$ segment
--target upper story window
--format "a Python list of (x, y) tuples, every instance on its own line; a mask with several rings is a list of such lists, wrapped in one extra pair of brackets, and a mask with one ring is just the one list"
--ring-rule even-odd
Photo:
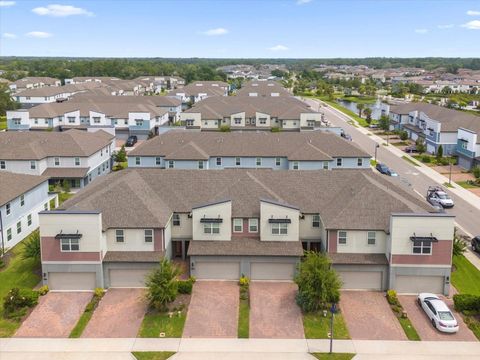
[(234, 122), (236, 125), (240, 125), (242, 121), (242, 118), (234, 118)]
[(370, 245), (375, 245), (376, 243), (376, 232), (374, 231), (368, 231), (367, 236), (367, 244)]
[(30, 226), (32, 225), (32, 216), (30, 213), (27, 217), (27, 225)]
[(21, 119), (17, 118), (13, 118), (15, 119), (12, 119), (14, 125), (20, 125), (21, 123)]
[(152, 243), (153, 241), (153, 230), (151, 229), (145, 229), (144, 232), (144, 241), (147, 243)]
[(346, 245), (347, 243), (347, 232), (345, 231), (339, 231), (338, 234), (338, 244), (342, 245)]
[(186, 120), (186, 124), (187, 128), (189, 126), (194, 126), (194, 120), (188, 119)]
[(181, 224), (180, 219), (180, 215), (176, 213), (174, 213), (173, 216), (173, 221), (172, 219), (173, 225), (174, 226), (180, 226)]
[(243, 232), (243, 219), (239, 218), (237, 218), (233, 220), (233, 232)]
[(168, 168), (173, 169), (175, 166), (175, 162), (172, 160), (171, 159), (168, 163)]
[(413, 253), (416, 254), (423, 254), (430, 255), (432, 252), (432, 242), (430, 241), (413, 241)]
[(465, 141), (461, 141), (461, 148), (465, 150), (467, 150), (468, 144), (469, 143)]
[(93, 117), (93, 121), (95, 124), (99, 124), (101, 122), (101, 118), (99, 117)]
[(277, 157), (275, 160), (275, 166), (281, 166), (281, 158)]
[(143, 126), (143, 120), (140, 120), (139, 119), (135, 120), (136, 127), (137, 126)]
[(363, 160), (362, 158), (358, 158), (357, 161), (357, 166), (362, 167), (363, 165)]
[(256, 166), (261, 166), (262, 164), (262, 159), (259, 157), (257, 157), (256, 160)]
[(17, 234), (20, 234), (22, 232), (21, 221), (19, 221), (16, 226), (17, 228)]
[(323, 169), (324, 169), (328, 170), (329, 166), (329, 162), (328, 161), (324, 161), (323, 164)]
[(65, 239), (61, 239), (61, 250), (62, 252), (66, 252), (79, 251), (79, 239), (67, 238), (63, 238)]
[(68, 117), (68, 123), (75, 123), (76, 118), (74, 117)]
[(11, 205), (12, 204), (8, 203), (6, 205), (6, 214), (7, 216), (11, 214)]
[(259, 118), (259, 123), (263, 125), (266, 124), (267, 120), (267, 118)]
[(24, 206), (25, 204), (25, 197), (26, 196), (22, 195), (20, 197), (20, 206)]
[(254, 218), (250, 218), (252, 219), (249, 219), (249, 233), (257, 233), (258, 231), (258, 219)]
[(54, 164), (55, 166), (59, 166), (60, 164), (60, 160), (57, 156), (55, 159), (54, 157)]
[(337, 158), (336, 163), (337, 167), (341, 167), (342, 165), (342, 158)]
[(12, 229), (10, 228), (8, 229), (7, 230), (7, 241), (11, 241), (12, 239)]
[(312, 216), (312, 227), (317, 228), (321, 227), (320, 226), (320, 218), (319, 214), (316, 214)]
[(6, 169), (6, 161), (2, 160), (0, 162), (0, 170), (2, 170)]
[(115, 238), (117, 243), (123, 243), (125, 242), (124, 231), (123, 229), (116, 229), (115, 232)]
[(218, 223), (204, 223), (204, 234), (219, 234), (220, 230), (220, 224)]
[(135, 157), (135, 163), (136, 165), (140, 165), (141, 163), (141, 158), (139, 157)]
[(198, 161), (198, 169), (204, 169), (204, 162), (202, 161)]
[(222, 164), (222, 159), (221, 157), (217, 157), (216, 160), (216, 164), (217, 166), (221, 166)]
[(299, 165), (298, 161), (294, 161), (293, 164), (293, 168), (294, 170), (298, 170), (299, 169)]
[(44, 206), (44, 210), (47, 211), (48, 211), (48, 203), (45, 203)]
[(288, 224), (286, 223), (272, 223), (271, 226), (271, 231), (272, 235), (287, 235), (288, 233)]
[(76, 166), (80, 166), (80, 158), (79, 157), (75, 157), (74, 161), (75, 165)]
[(236, 157), (235, 160), (235, 164), (236, 166), (240, 166), (241, 164), (241, 159), (240, 157)]
[(46, 125), (50, 124), (49, 123), (48, 119), (44, 119), (44, 124)]
[(157, 166), (161, 165), (161, 158), (160, 157), (156, 157), (155, 159), (155, 163)]

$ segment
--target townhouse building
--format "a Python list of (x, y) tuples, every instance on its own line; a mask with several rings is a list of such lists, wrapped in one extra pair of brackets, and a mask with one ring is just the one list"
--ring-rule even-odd
[(58, 199), (56, 194), (49, 194), (48, 181), (48, 177), (11, 173), (13, 172), (0, 171), (0, 252), (4, 252), (12, 248), (39, 226), (39, 221), (38, 212), (50, 209), (51, 199), (58, 206)]
[(405, 129), (413, 141), (419, 138), (424, 138), (427, 148), (427, 152), (436, 153), (441, 144), (444, 154), (458, 156), (458, 165), (464, 168), (469, 169), (480, 163), (480, 139), (478, 135), (480, 132), (480, 122), (478, 116), (464, 112), (426, 103), (409, 103), (396, 106), (390, 106), (390, 118), (391, 124), (394, 129)]
[(91, 132), (73, 129), (65, 132), (6, 132), (0, 133), (0, 173), (8, 172), (32, 175), (41, 175), (47, 179), (50, 184), (62, 183), (67, 180), (72, 188), (82, 188), (91, 182), (97, 177), (109, 173), (112, 165), (111, 155), (115, 148), (114, 136), (103, 131)]
[(137, 78), (130, 80), (126, 80), (115, 77), (109, 77), (105, 76), (97, 77), (90, 77), (76, 77), (69, 79), (65, 79), (65, 84), (79, 84), (94, 83), (104, 85), (102, 86), (106, 88), (111, 89), (111, 94), (117, 96), (128, 96), (141, 95), (146, 92), (150, 92), (154, 91), (154, 86), (153, 82), (148, 79)]
[(267, 168), (277, 170), (313, 170), (342, 168), (343, 169), (364, 169), (370, 167), (370, 155), (362, 150), (352, 143), (333, 133), (320, 131), (304, 132), (283, 132), (279, 133), (263, 132), (205, 132), (174, 130), (150, 139), (129, 152), (128, 167), (144, 167), (178, 169), (211, 169), (215, 170), (231, 168)]
[(177, 89), (172, 90), (167, 94), (170, 96), (174, 96), (182, 100), (182, 103), (186, 105), (189, 104), (193, 104), (198, 102), (209, 97), (216, 96), (228, 96), (229, 87), (228, 83), (221, 81), (196, 81)]
[(159, 93), (166, 90), (171, 90), (181, 88), (185, 85), (185, 81), (183, 78), (176, 76), (139, 76), (135, 80), (147, 82), (153, 84), (153, 89), (155, 93)]
[(40, 212), (40, 222), (43, 280), (52, 289), (75, 290), (102, 287), (143, 287), (145, 277), (161, 258), (187, 259), (191, 275), (200, 280), (237, 280), (242, 274), (254, 280), (292, 280), (304, 250), (327, 252), (346, 289), (386, 290), (392, 288), (402, 293), (425, 291), (447, 294), (449, 290), (454, 224), (454, 217), (444, 213), (437, 213), (422, 199), (415, 197), (387, 179), (369, 170), (274, 171), (269, 169), (234, 169), (217, 171), (140, 169), (127, 169), (108, 176), (94, 183), (63, 204), (60, 210)]
[(12, 93), (19, 92), (28, 89), (32, 89), (45, 87), (52, 86), (61, 86), (61, 82), (59, 79), (48, 77), (25, 77), (9, 84), (9, 88)]
[(261, 80), (256, 81), (251, 81), (244, 83), (240, 89), (236, 93), (237, 96), (269, 97), (288, 96), (292, 96), (279, 82), (275, 81)]
[(231, 96), (227, 97), (213, 96), (205, 99), (180, 114), (180, 119), (188, 129), (218, 130), (223, 126), (227, 126), (233, 130), (268, 130), (276, 128), (288, 131), (310, 130), (321, 126), (322, 114), (313, 110), (303, 102), (293, 97), (279, 96), (262, 97), (252, 96)]

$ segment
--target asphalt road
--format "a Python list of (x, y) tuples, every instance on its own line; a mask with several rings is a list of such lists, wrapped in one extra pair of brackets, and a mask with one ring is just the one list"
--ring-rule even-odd
[[(385, 146), (380, 146), (377, 150), (377, 161), (384, 163), (398, 173), (399, 177), (390, 179), (397, 182), (402, 186), (408, 188), (415, 194), (424, 199), (429, 186), (441, 184), (435, 182), (426, 175), (418, 171), (415, 166), (391, 153)], [(338, 126), (343, 128), (345, 132), (351, 135), (354, 143), (374, 157), (375, 147), (377, 143), (368, 136), (359, 131), (357, 128), (347, 123), (347, 117), (328, 107), (322, 106), (319, 110), (319, 102), (311, 99), (304, 100), (311, 106), (313, 110), (318, 110), (324, 113), (327, 120), (331, 122), (333, 126)], [(456, 221), (460, 228), (469, 235), (480, 235), (480, 211), (469, 203), (449, 192), (449, 194), (454, 200), (455, 204), (454, 208), (445, 211), (456, 216)], [(472, 193), (471, 196), (477, 196)]]

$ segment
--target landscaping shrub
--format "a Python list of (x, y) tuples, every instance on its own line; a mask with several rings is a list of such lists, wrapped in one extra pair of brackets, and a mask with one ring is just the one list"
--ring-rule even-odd
[(41, 257), (41, 253), (40, 236), (39, 230), (37, 229), (25, 240), (23, 241), (24, 245), (23, 251), (22, 254), (22, 259), (26, 260), (31, 259), (32, 259), (39, 262)]
[(272, 127), (271, 130), (272, 133), (277, 133), (281, 131), (282, 130), (278, 127)]
[(104, 296), (105, 292), (106, 291), (102, 288), (95, 288), (94, 292), (94, 296), (100, 298), (102, 298)]
[(395, 290), (388, 290), (387, 293), (386, 297), (389, 304), (394, 305), (399, 305), (399, 301), (397, 297), (397, 294)]
[(16, 317), (16, 313), (26, 308), (33, 307), (38, 303), (38, 299), (39, 295), (37, 291), (23, 289), (21, 290), (17, 288), (12, 288), (4, 298), (3, 303), (4, 313), (4, 317), (9, 318)]
[(167, 311), (167, 304), (174, 301), (178, 294), (178, 284), (177, 277), (180, 273), (180, 269), (167, 259), (163, 259), (157, 268), (152, 271), (148, 277), (146, 282), (147, 288), (147, 292), (146, 297), (150, 307), (162, 312)]
[(242, 275), (240, 279), (239, 280), (239, 285), (242, 287), (247, 286), (248, 288), (250, 280), (249, 278)]
[(37, 291), (40, 296), (44, 296), (45, 295), (49, 292), (49, 288), (48, 285), (43, 285), (45, 286), (40, 287)]
[(221, 125), (220, 127), (220, 131), (223, 132), (230, 132), (231, 130), (230, 126), (228, 125)]
[(248, 300), (249, 294), (249, 287), (250, 279), (247, 277), (243, 275), (242, 275), (239, 280), (240, 290), (240, 299), (243, 300)]
[(476, 295), (466, 294), (457, 294), (453, 296), (454, 306), (457, 311), (461, 311), (462, 312), (467, 311), (480, 312), (480, 296)]
[(406, 141), (408, 138), (408, 132), (406, 131), (400, 131), (399, 135), (401, 140), (404, 141)]
[(183, 294), (191, 294), (192, 292), (193, 285), (195, 282), (196, 281), (194, 277), (190, 277), (189, 279), (185, 280), (178, 280), (178, 293)]
[(472, 173), (476, 179), (480, 179), (480, 168), (479, 166), (475, 166), (472, 170)]
[(421, 157), (421, 161), (424, 163), (430, 163), (431, 161), (431, 160), (430, 156), (426, 155), (425, 155)]

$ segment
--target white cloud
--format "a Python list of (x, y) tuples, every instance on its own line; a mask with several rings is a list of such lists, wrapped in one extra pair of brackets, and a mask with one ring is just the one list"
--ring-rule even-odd
[(429, 30), (427, 29), (422, 28), (418, 29), (415, 29), (415, 32), (420, 34), (424, 34), (428, 32)]
[(313, 0), (298, 0), (296, 1), (297, 5), (303, 5), (311, 2)]
[(470, 29), (479, 30), (480, 30), (480, 20), (474, 20), (469, 22), (468, 22), (460, 26)]
[(229, 32), (227, 29), (223, 28), (213, 28), (215, 29), (210, 29), (206, 31), (203, 32), (204, 35), (211, 36), (216, 36), (228, 34)]
[(15, 5), (15, 1), (0, 1), (0, 7), (10, 7)]
[(48, 38), (54, 35), (51, 34), (51, 33), (39, 31), (32, 31), (32, 32), (25, 33), (27, 37), (40, 38)]
[(474, 10), (468, 10), (466, 14), (470, 16), (476, 16), (480, 15), (480, 11)]
[(279, 45), (281, 44), (268, 48), (268, 50), (275, 51), (275, 52), (280, 51), (287, 51), (289, 48), (283, 45)]
[(454, 24), (446, 24), (442, 25), (438, 25), (437, 27), (440, 29), (446, 29), (453, 28), (454, 26)]
[(44, 7), (38, 7), (31, 10), (38, 15), (44, 16), (61, 17), (65, 17), (74, 15), (78, 15), (93, 16), (93, 13), (85, 9), (68, 5), (51, 4)]
[(8, 39), (12, 39), (17, 38), (17, 35), (12, 33), (4, 33), (3, 32), (2, 37)]

